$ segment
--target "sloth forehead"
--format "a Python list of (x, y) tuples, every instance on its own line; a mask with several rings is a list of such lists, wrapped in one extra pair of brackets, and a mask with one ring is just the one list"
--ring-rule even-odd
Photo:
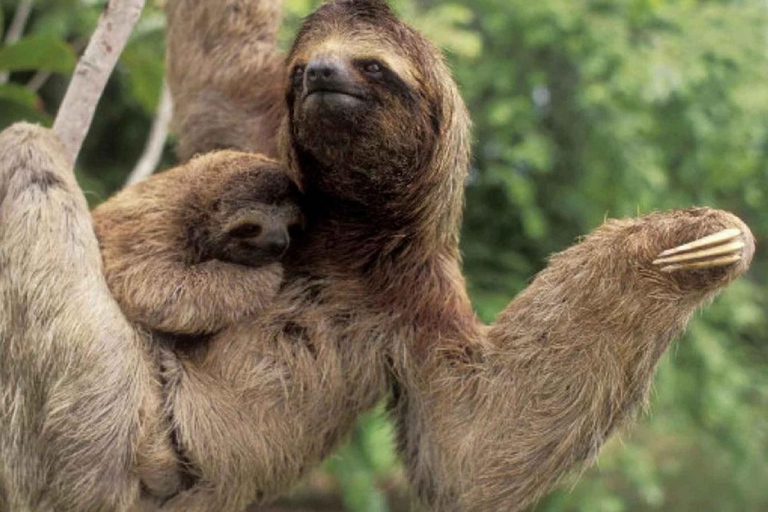
[(417, 87), (423, 78), (419, 70), (407, 55), (402, 41), (398, 41), (380, 28), (360, 26), (348, 26), (338, 23), (322, 25), (322, 31), (319, 26), (314, 30), (306, 31), (297, 42), (291, 55), (291, 65), (305, 64), (317, 56), (338, 57), (347, 60), (360, 60), (371, 59), (381, 61), (411, 87)]

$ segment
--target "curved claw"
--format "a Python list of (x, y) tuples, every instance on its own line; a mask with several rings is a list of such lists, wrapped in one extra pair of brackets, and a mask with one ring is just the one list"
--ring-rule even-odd
[(741, 260), (743, 251), (746, 245), (742, 231), (734, 228), (730, 228), (677, 247), (662, 252), (652, 264), (662, 266), (661, 271), (668, 272), (683, 270), (702, 269), (728, 266)]

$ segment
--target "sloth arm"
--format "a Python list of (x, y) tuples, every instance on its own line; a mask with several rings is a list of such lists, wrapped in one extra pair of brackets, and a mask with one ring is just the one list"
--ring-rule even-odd
[(215, 260), (196, 262), (189, 240), (190, 229), (200, 222), (190, 211), (197, 190), (209, 195), (211, 183), (219, 174), (207, 172), (203, 165), (191, 170), (188, 166), (169, 170), (128, 188), (94, 210), (93, 217), (104, 263), (104, 271), (109, 288), (129, 320), (158, 331), (189, 335), (213, 333), (257, 313), (272, 302), (282, 279), (282, 267), (279, 262), (256, 268)]
[[(692, 314), (748, 268), (755, 245), (749, 229), (737, 217), (721, 211), (699, 209), (654, 214), (638, 219), (609, 221), (572, 248), (552, 257), (548, 266), (501, 314), (493, 326), (484, 327), (471, 320), (456, 327), (421, 331), (430, 344), (424, 354), (405, 354), (399, 380), (402, 386), (395, 406), (405, 458), (417, 489), (433, 511), (519, 511), (553, 485), (568, 469), (593, 459), (604, 442), (644, 401), (658, 361), (673, 338), (682, 332)], [(683, 244), (700, 239), (692, 248)], [(465, 317), (473, 315), (466, 304)]]
[(0, 133), (0, 509), (81, 512), (134, 510), (143, 488), (155, 495), (171, 494), (177, 486), (175, 457), (167, 435), (160, 394), (149, 344), (125, 318), (107, 288), (89, 211), (61, 143), (50, 130), (19, 122)]
[(283, 82), (285, 71), (285, 56), (277, 50), (276, 39), (282, 15), (283, 0), (169, 0), (166, 5), (167, 23), (167, 58), (168, 82), (174, 105), (174, 124), (179, 135), (178, 156), (182, 162), (197, 154), (220, 149), (233, 149), (264, 154), (273, 157), (277, 156), (276, 136), (284, 113)]

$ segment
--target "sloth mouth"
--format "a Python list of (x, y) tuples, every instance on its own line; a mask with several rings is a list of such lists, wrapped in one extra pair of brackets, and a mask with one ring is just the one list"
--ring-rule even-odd
[(324, 116), (330, 115), (337, 120), (339, 116), (346, 118), (361, 109), (365, 102), (364, 98), (359, 95), (349, 91), (331, 90), (320, 89), (311, 92), (306, 95), (304, 101), (304, 108), (307, 113)]
[(330, 99), (339, 98), (337, 99), (346, 98), (351, 98), (362, 102), (365, 98), (360, 93), (345, 90), (335, 89), (318, 89), (307, 93), (305, 101), (311, 98)]
[(325, 97), (344, 96), (352, 97), (353, 98), (362, 99), (362, 97), (356, 94), (350, 93), (345, 91), (329, 90), (319, 90), (311, 92), (306, 97), (314, 96), (318, 96), (317, 95)]
[(304, 101), (317, 100), (334, 102), (335, 101), (350, 102), (350, 101), (355, 103), (364, 101), (365, 99), (364, 95), (359, 91), (351, 88), (337, 87), (321, 87), (308, 91), (305, 97)]

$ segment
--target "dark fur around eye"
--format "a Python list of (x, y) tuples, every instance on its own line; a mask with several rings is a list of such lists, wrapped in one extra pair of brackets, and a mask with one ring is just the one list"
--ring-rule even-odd
[(303, 85), (305, 66), (301, 65), (297, 65), (294, 69), (292, 73), (292, 84), (294, 88), (301, 88)]
[(362, 59), (355, 62), (355, 65), (367, 76), (373, 78), (381, 78), (388, 71), (385, 65), (381, 62), (377, 60), (373, 59)]
[(389, 68), (381, 61), (374, 59), (361, 59), (354, 61), (354, 64), (369, 81), (382, 86), (390, 92), (404, 100), (408, 105), (415, 106), (418, 101), (418, 95), (414, 89), (410, 86), (396, 73)]
[(230, 237), (237, 238), (252, 238), (258, 236), (262, 232), (262, 228), (259, 224), (248, 223), (247, 224), (243, 224), (233, 229), (228, 233)]

